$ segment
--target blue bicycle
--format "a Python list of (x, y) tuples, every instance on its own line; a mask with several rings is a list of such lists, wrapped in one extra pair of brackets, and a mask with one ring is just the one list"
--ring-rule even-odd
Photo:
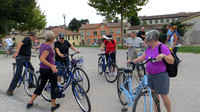
[[(38, 82), (36, 75), (34, 73), (28, 66), (27, 59), (28, 61), (29, 57), (21, 56), (16, 57), (19, 58), (24, 58), (26, 60), (24, 64), (25, 68), (22, 76), (21, 76), (17, 85), (17, 87), (21, 87), (19, 86), (23, 83), (24, 84), (24, 88), (26, 92), (29, 96), (33, 96), (32, 95), (35, 89), (38, 85), (37, 86)], [(15, 74), (16, 70), (16, 63), (12, 63), (13, 67), (13, 75)], [(32, 55), (30, 56), (34, 57), (36, 56)]]
[[(157, 98), (155, 93), (147, 86), (148, 84), (147, 79), (146, 72), (144, 72), (144, 76), (143, 78), (136, 89), (132, 89), (132, 82), (131, 75), (133, 70), (139, 66), (141, 66), (145, 71), (145, 69), (144, 65), (149, 62), (154, 62), (156, 61), (150, 58), (148, 60), (143, 63), (137, 64), (136, 64), (132, 62), (130, 63), (133, 64), (133, 69), (129, 68), (120, 68), (119, 71), (119, 76), (117, 82), (117, 88), (118, 96), (122, 105), (126, 105), (133, 106), (132, 112), (160, 112), (160, 104), (158, 99)], [(134, 102), (134, 106), (133, 104)]]
[(106, 80), (111, 83), (115, 82), (117, 80), (118, 76), (118, 65), (117, 67), (116, 63), (112, 62), (110, 54), (114, 52), (109, 52), (109, 56), (107, 64), (105, 62), (106, 58), (105, 60), (105, 56), (106, 54), (105, 53), (97, 54), (99, 55), (98, 64), (98, 71), (100, 75), (104, 72)]
[[(57, 97), (60, 98), (62, 98), (66, 95), (62, 93), (67, 89), (70, 84), (72, 85), (72, 92), (79, 106), (82, 110), (82, 111), (86, 112), (90, 112), (91, 110), (91, 106), (89, 98), (87, 95), (87, 94), (83, 88), (79, 83), (83, 81), (83, 79), (80, 79), (80, 76), (76, 76), (73, 72), (72, 70), (73, 68), (71, 66), (67, 67), (65, 66), (68, 61), (68, 56), (64, 56), (63, 59), (63, 66), (61, 67), (57, 67), (57, 69), (64, 69), (63, 79), (64, 81), (63, 86), (58, 86), (58, 93)], [(47, 83), (44, 89), (43, 88), (42, 96), (44, 99), (50, 102), (51, 100), (51, 84), (52, 83), (48, 82)], [(40, 84), (40, 78), (39, 76), (38, 81)], [(67, 61), (64, 61), (65, 60)]]

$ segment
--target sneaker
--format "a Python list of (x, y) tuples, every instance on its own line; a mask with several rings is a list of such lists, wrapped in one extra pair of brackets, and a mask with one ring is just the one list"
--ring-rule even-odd
[(7, 92), (7, 95), (12, 96), (13, 95), (13, 91), (11, 90), (7, 90), (6, 94)]
[(33, 102), (32, 104), (28, 103), (26, 107), (26, 108), (30, 109), (29, 108), (33, 106)]
[(118, 75), (116, 73), (112, 73), (114, 74), (112, 75), (116, 77)]
[(56, 109), (60, 107), (60, 104), (59, 103), (54, 105), (56, 106), (54, 107), (52, 107), (51, 110), (52, 112), (56, 110)]

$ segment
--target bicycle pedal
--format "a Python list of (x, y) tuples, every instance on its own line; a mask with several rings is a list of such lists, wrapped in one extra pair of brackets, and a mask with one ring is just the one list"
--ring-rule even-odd
[(125, 107), (121, 109), (121, 112), (127, 112), (128, 110), (128, 108), (125, 108)]

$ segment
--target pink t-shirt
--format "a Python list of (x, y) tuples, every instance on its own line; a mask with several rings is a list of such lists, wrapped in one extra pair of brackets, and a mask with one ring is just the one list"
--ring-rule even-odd
[[(146, 72), (150, 74), (156, 74), (161, 73), (165, 71), (166, 71), (166, 66), (163, 60), (161, 61), (154, 62), (152, 63), (147, 63), (146, 68)], [(161, 42), (160, 44), (158, 44), (153, 50), (152, 47), (147, 48), (147, 50), (145, 52), (146, 55), (145, 60), (148, 60), (148, 57), (156, 58), (159, 54), (159, 45), (162, 44)], [(171, 53), (169, 49), (166, 45), (163, 44), (161, 47), (161, 53), (162, 53), (166, 55), (170, 55)]]

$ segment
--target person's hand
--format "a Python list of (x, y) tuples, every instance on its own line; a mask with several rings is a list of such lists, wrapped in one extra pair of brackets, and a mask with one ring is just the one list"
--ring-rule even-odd
[(101, 47), (101, 51), (104, 51), (103, 47), (102, 49)]
[(17, 58), (15, 57), (19, 54), (17, 53), (18, 52), (14, 53), (15, 54), (11, 57), (15, 58)]
[(127, 64), (129, 64), (131, 61), (132, 60), (127, 60)]
[(163, 59), (165, 55), (166, 54), (159, 54), (156, 58), (156, 60), (160, 60), (159, 61)]
[(51, 68), (51, 71), (52, 69), (53, 73), (57, 73), (59, 71), (57, 70), (55, 65), (54, 64)]
[(80, 53), (80, 50), (75, 50), (79, 53)]
[(130, 46), (132, 45), (127, 45), (128, 48), (132, 47)]
[(58, 55), (63, 58), (65, 56), (62, 54)]

